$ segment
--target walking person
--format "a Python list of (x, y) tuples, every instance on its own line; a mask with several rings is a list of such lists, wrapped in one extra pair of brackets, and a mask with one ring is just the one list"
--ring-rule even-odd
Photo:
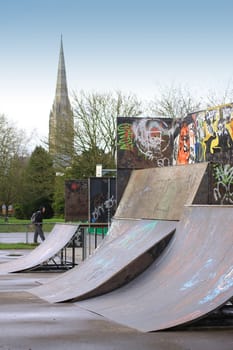
[(43, 230), (43, 215), (45, 211), (45, 207), (43, 205), (35, 214), (34, 224), (35, 226), (34, 239), (34, 243), (38, 243), (38, 235), (40, 238), (42, 242), (43, 240), (44, 242), (45, 238)]

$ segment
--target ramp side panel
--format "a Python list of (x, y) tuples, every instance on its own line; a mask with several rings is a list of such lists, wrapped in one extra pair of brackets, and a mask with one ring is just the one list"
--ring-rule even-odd
[(218, 206), (194, 206), (186, 208), (182, 220), (178, 223), (175, 234), (167, 249), (156, 262), (151, 265), (144, 273), (127, 285), (115, 291), (100, 297), (78, 302), (77, 305), (102, 315), (112, 320), (142, 331), (156, 331), (188, 323), (204, 316), (227, 302), (233, 296), (233, 237), (232, 232), (233, 222), (232, 207)]
[(200, 163), (196, 164), (175, 166), (170, 167), (135, 170), (132, 173), (129, 181), (116, 212), (115, 217), (120, 218), (137, 218), (173, 220), (180, 220), (183, 210), (183, 206), (186, 204), (192, 204), (203, 177), (208, 168), (208, 163)]
[(77, 230), (78, 225), (61, 224), (56, 224), (50, 233), (44, 241), (32, 251), (26, 255), (5, 263), (0, 264), (0, 274), (4, 273), (18, 272), (33, 268), (45, 262), (59, 252), (63, 248), (64, 248), (73, 236)]
[[(121, 229), (121, 235), (105, 244), (101, 248), (96, 250), (92, 256), (86, 260), (80, 265), (55, 279), (50, 283), (32, 289), (30, 292), (50, 302), (59, 302), (73, 299), (77, 299), (91, 293), (95, 295), (112, 290), (117, 285), (122, 282), (122, 273), (125, 276), (124, 270), (127, 269), (128, 265), (138, 259), (153, 246), (169, 235), (174, 232), (177, 222), (172, 222), (149, 220), (127, 220), (119, 222)], [(133, 268), (143, 269), (148, 262), (146, 259), (141, 259), (140, 267), (135, 264)], [(129, 278), (130, 273), (128, 270), (127, 279)]]

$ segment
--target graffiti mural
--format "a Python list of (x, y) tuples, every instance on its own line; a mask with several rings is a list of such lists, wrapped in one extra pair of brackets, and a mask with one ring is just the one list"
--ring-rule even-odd
[(122, 117), (118, 118), (117, 133), (117, 153), (118, 157), (117, 160), (118, 168), (142, 168), (159, 166), (158, 167), (171, 165), (172, 161), (172, 119), (168, 118), (125, 118)]
[(186, 164), (193, 163), (195, 162), (196, 142), (195, 135), (196, 137), (196, 132), (195, 123), (192, 121), (190, 122), (187, 117), (185, 120), (181, 121), (177, 120), (174, 129), (174, 134), (173, 157), (173, 164)]
[(233, 154), (233, 104), (226, 104), (228, 105), (218, 106), (190, 114), (181, 122), (177, 121), (177, 126), (174, 137), (173, 164), (185, 164), (206, 161), (231, 161)]

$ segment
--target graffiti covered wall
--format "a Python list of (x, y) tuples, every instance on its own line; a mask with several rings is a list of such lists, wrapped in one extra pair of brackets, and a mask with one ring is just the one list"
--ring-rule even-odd
[(110, 221), (115, 212), (116, 208), (116, 178), (104, 178), (94, 177), (89, 179), (89, 221), (93, 223), (106, 223)]
[(228, 105), (218, 106), (190, 114), (181, 122), (177, 121), (174, 130), (173, 164), (185, 164), (197, 162), (210, 161), (230, 162), (233, 158), (233, 104), (226, 104)]
[(172, 165), (172, 152), (173, 148), (172, 143), (172, 118), (129, 118), (119, 117), (117, 120), (117, 168), (132, 169), (154, 167), (158, 167)]
[[(217, 204), (229, 202), (231, 205), (231, 185), (225, 183), (226, 176), (226, 172), (228, 173), (227, 177), (231, 176), (229, 169), (226, 165), (233, 164), (233, 103), (215, 107), (189, 114), (183, 120), (167, 118), (129, 118), (119, 117), (117, 123), (117, 164), (118, 172), (122, 170), (132, 171), (134, 169), (141, 169), (153, 167), (160, 167), (176, 165), (183, 165), (202, 162), (216, 162), (225, 165), (224, 169), (219, 169), (215, 176), (217, 180), (216, 184), (212, 181), (213, 187), (208, 185), (209, 191), (209, 201), (213, 204)], [(122, 180), (119, 176), (116, 187), (121, 189), (117, 197), (119, 203), (122, 194), (127, 184), (127, 178), (122, 188)], [(224, 191), (229, 194), (223, 195)], [(214, 196), (212, 191), (215, 188)], [(224, 180), (220, 179), (222, 175)]]

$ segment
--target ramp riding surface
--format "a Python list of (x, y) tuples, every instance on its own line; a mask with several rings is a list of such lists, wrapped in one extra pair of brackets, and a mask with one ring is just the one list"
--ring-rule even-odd
[(233, 222), (233, 206), (190, 206), (185, 208), (183, 217), (176, 227), (176, 232), (163, 254), (143, 273), (128, 284), (110, 293), (84, 301), (77, 302), (78, 306), (99, 314), (114, 321), (142, 331), (152, 331), (161, 330), (188, 323), (204, 316), (227, 302), (233, 296), (233, 236), (232, 232)]
[(50, 259), (55, 255), (63, 248), (64, 248), (74, 235), (78, 229), (78, 225), (62, 224), (56, 224), (53, 229), (48, 236), (42, 243), (29, 253), (26, 255), (5, 263), (0, 264), (0, 274), (10, 273), (23, 271), (35, 268)]
[(30, 292), (50, 302), (58, 302), (70, 300), (76, 300), (105, 293), (119, 287), (129, 281), (148, 267), (160, 253), (175, 230), (177, 222), (171, 221), (143, 220), (116, 220), (113, 226), (116, 230), (116, 238), (114, 238), (114, 229), (111, 227), (110, 240), (95, 250), (94, 254), (92, 255), (81, 264), (73, 269), (41, 286), (31, 289)]
[[(115, 218), (124, 218), (174, 220), (179, 220), (183, 212), (184, 205), (189, 205), (194, 203), (195, 197), (202, 183), (205, 174), (208, 168), (208, 163), (199, 163), (195, 164), (174, 166), (159, 168), (154, 168), (135, 170), (132, 173), (119, 205), (115, 214)], [(200, 204), (205, 204), (208, 202), (205, 201)]]

